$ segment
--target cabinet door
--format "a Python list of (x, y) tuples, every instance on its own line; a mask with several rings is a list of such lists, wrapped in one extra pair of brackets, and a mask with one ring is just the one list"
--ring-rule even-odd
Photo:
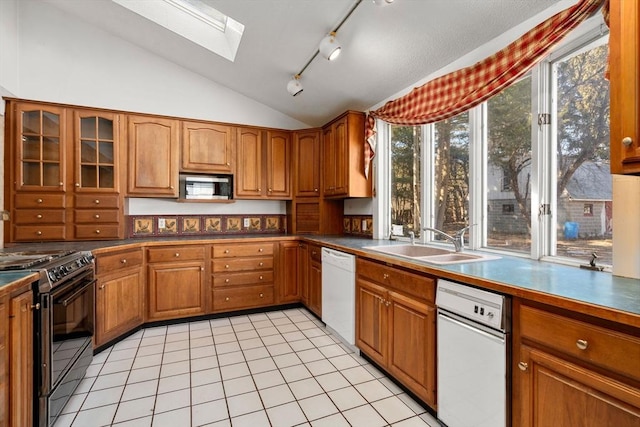
[(300, 300), (298, 277), (298, 258), (299, 244), (296, 240), (292, 242), (284, 242), (279, 244), (280, 249), (278, 258), (279, 262), (279, 274), (277, 279), (276, 288), (278, 291), (278, 303), (296, 302)]
[(336, 157), (335, 134), (333, 126), (329, 126), (323, 129), (322, 151), (323, 189), (323, 195), (330, 196), (334, 194), (336, 186)]
[(104, 277), (99, 277), (97, 282), (96, 305), (96, 326), (95, 347), (101, 346), (140, 325), (144, 322), (144, 279), (141, 269), (135, 269), (128, 272)]
[(266, 175), (267, 197), (278, 199), (287, 199), (291, 198), (290, 182), (291, 147), (290, 136), (289, 132), (279, 131), (267, 131), (266, 156)]
[(206, 293), (204, 289), (204, 262), (185, 262), (183, 263), (169, 263), (149, 265), (148, 270), (149, 320), (158, 320), (176, 318), (205, 314), (206, 310)]
[[(334, 149), (335, 175), (335, 179), (333, 195), (348, 195), (349, 165), (350, 160), (349, 153), (348, 116), (337, 121), (333, 126)], [(357, 167), (357, 164), (352, 167)]]
[(320, 172), (321, 168), (320, 151), (320, 131), (316, 130), (294, 132), (294, 160), (295, 166), (294, 171), (295, 193), (296, 197), (320, 196)]
[(0, 330), (0, 425), (4, 426), (8, 425), (9, 411), (9, 352), (8, 354), (9, 348), (8, 343), (10, 335), (9, 324), (9, 299), (7, 295), (0, 297)]
[(129, 173), (128, 192), (130, 196), (155, 197), (178, 197), (179, 122), (175, 120), (150, 117), (134, 116), (128, 116), (128, 134), (129, 154), (128, 163)]
[(394, 292), (389, 292), (389, 341), (388, 368), (389, 372), (406, 385), (423, 400), (431, 405), (435, 406), (435, 400), (436, 344), (435, 340), (436, 328), (435, 306), (428, 305)]
[(10, 378), (10, 418), (12, 426), (33, 426), (33, 380), (33, 370), (34, 338), (33, 334), (34, 322), (32, 307), (33, 301), (33, 293), (28, 291), (12, 299), (11, 304), (11, 317)]
[(300, 243), (298, 253), (298, 284), (300, 295), (301, 300), (303, 304), (308, 306), (309, 292), (309, 281), (310, 275), (309, 266), (310, 262), (309, 257), (309, 247), (307, 243)]
[(65, 191), (65, 144), (66, 140), (65, 115), (65, 110), (58, 107), (24, 103), (19, 103), (15, 105), (16, 128), (16, 139), (14, 143), (16, 148), (16, 167), (14, 180), (16, 190), (34, 190)]
[(74, 112), (74, 150), (75, 154), (74, 171), (74, 185), (76, 193), (85, 191), (96, 192), (101, 191), (113, 193), (117, 193), (119, 189), (119, 174), (118, 170), (119, 160), (119, 116), (113, 113), (78, 110)]
[(262, 131), (255, 129), (239, 128), (237, 132), (237, 170), (235, 176), (235, 194), (236, 198), (261, 198), (265, 193), (263, 186), (263, 175), (262, 164), (263, 160), (262, 147)]
[(523, 427), (545, 426), (564, 427), (601, 427), (605, 426), (628, 427), (637, 427), (640, 423), (640, 390), (606, 377), (598, 373), (556, 357), (542, 351), (523, 345), (520, 349), (518, 369), (513, 372), (517, 376), (516, 383), (520, 385), (514, 391), (514, 396), (520, 397), (520, 418), (514, 418), (514, 424)]
[(610, 60), (611, 72), (610, 79), (611, 109), (610, 113), (611, 121), (610, 143), (611, 147), (611, 173), (623, 173), (640, 174), (640, 95), (640, 71), (637, 66), (640, 59), (640, 6), (637, 1), (618, 0), (610, 3)]
[(322, 264), (312, 259), (309, 265), (309, 284), (308, 307), (315, 314), (320, 317), (322, 316)]
[(384, 366), (386, 362), (388, 350), (388, 319), (386, 303), (386, 298), (387, 292), (384, 288), (362, 279), (358, 279), (356, 285), (356, 345), (366, 354), (379, 364)]
[(230, 126), (208, 124), (193, 122), (182, 122), (182, 161), (181, 166), (183, 171), (204, 172), (211, 172), (231, 174), (233, 171), (233, 151), (234, 129)]

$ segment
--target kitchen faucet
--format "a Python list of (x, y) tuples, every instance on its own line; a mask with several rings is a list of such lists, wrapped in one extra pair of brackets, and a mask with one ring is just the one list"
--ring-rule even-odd
[(423, 230), (426, 231), (431, 231), (439, 234), (446, 238), (450, 242), (454, 245), (455, 252), (462, 252), (464, 245), (464, 234), (469, 228), (474, 225), (469, 225), (459, 230), (452, 236), (438, 229), (429, 227), (424, 227)]

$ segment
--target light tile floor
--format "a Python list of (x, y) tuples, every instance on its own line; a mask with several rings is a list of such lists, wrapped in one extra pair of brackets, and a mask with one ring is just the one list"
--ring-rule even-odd
[(438, 422), (419, 405), (378, 370), (331, 335), (316, 318), (303, 308), (286, 310), (201, 321), (144, 329), (96, 355), (83, 380), (56, 422), (55, 427), (97, 427), (101, 426), (170, 427), (208, 426), (259, 427), (265, 426), (284, 427), (292, 426), (337, 427), (343, 426), (366, 427), (396, 426), (400, 427), (439, 426)]

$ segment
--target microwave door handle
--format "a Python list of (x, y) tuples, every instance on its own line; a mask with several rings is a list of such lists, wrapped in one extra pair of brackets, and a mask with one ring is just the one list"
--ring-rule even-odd
[(97, 279), (93, 279), (84, 285), (70, 296), (61, 302), (62, 305), (66, 307), (67, 306), (76, 299), (89, 287), (95, 284)]

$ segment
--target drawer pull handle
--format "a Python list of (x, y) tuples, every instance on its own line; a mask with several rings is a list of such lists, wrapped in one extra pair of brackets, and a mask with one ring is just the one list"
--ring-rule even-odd
[(588, 342), (587, 341), (582, 339), (578, 339), (576, 343), (576, 346), (581, 350), (586, 350), (588, 346)]
[(95, 216), (95, 219), (99, 219), (100, 217), (99, 213), (98, 215), (97, 213)]
[(230, 299), (231, 298), (227, 297), (226, 296), (225, 301), (229, 301)]
[(224, 251), (225, 254), (228, 254), (229, 252), (228, 248), (227, 250)]
[(264, 296), (263, 292), (262, 294), (261, 292), (259, 295), (260, 298), (263, 298)]
[(39, 198), (35, 201), (40, 204), (43, 203), (43, 199)]
[(37, 235), (39, 236), (43, 234), (42, 233), (41, 231), (37, 231), (36, 234)]
[(225, 279), (225, 283), (229, 283), (230, 281), (230, 279)]
[(622, 140), (623, 145), (626, 147), (628, 147), (632, 145), (633, 141), (631, 137), (624, 137)]
[(518, 364), (518, 368), (522, 371), (527, 371), (528, 367), (528, 364), (525, 362), (519, 362)]
[(179, 253), (175, 253), (175, 257), (179, 257), (181, 255)]
[(42, 214), (38, 214), (36, 217), (38, 218), (36, 219), (42, 219), (43, 217), (43, 215)]
[(99, 204), (100, 202), (99, 198), (98, 200), (97, 198), (94, 202), (95, 204)]
[(122, 259), (121, 262), (123, 264), (127, 264), (127, 259)]

